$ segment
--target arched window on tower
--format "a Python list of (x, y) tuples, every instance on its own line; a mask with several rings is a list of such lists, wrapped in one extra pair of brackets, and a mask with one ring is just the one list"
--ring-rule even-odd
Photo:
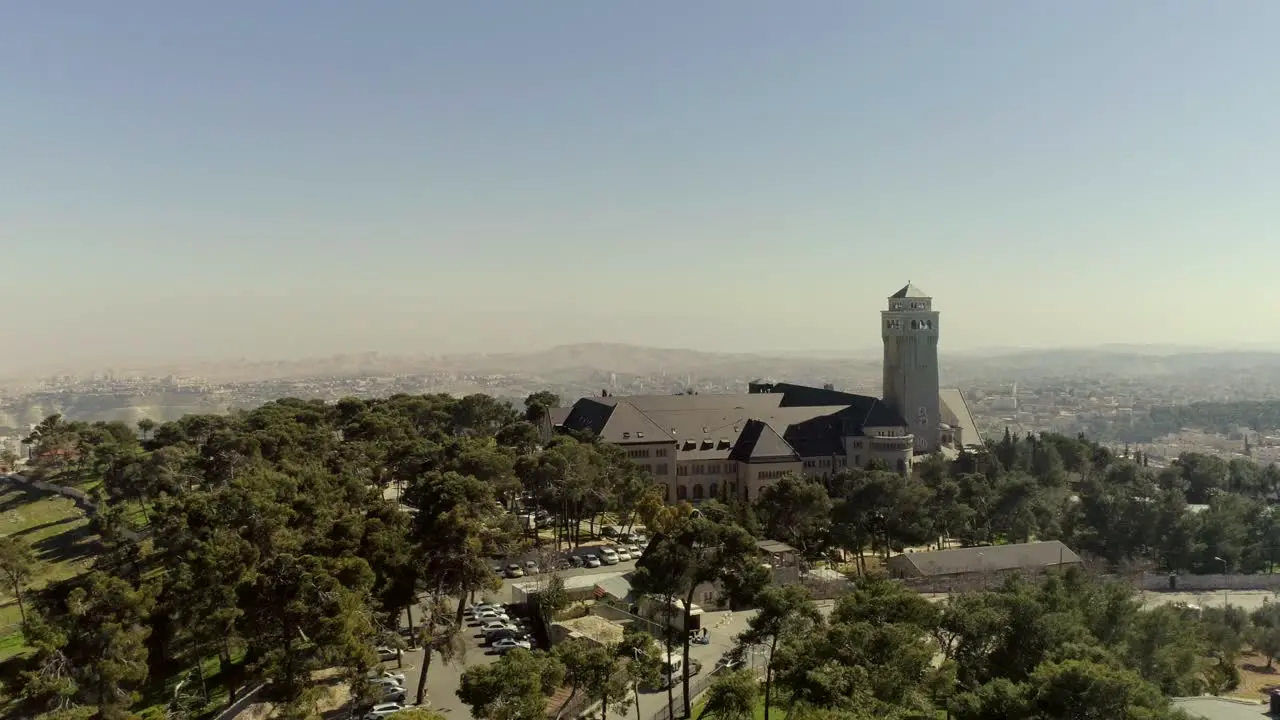
[(687, 488), (682, 485), (677, 487), (677, 500), (687, 500)]
[(692, 495), (694, 500), (700, 500), (704, 499), (704, 495), (703, 486), (700, 484), (694, 484), (692, 491)]
[(709, 486), (708, 497), (713, 498), (718, 498), (718, 484), (713, 482)]

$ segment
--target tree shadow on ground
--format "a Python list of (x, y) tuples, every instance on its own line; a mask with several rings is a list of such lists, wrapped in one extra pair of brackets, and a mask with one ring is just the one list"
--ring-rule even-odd
[(24, 537), (42, 530), (81, 521), (83, 517), (77, 516), (69, 516), (63, 518), (28, 527), (9, 534), (12, 537)]
[(81, 560), (92, 554), (98, 545), (96, 536), (87, 523), (63, 532), (42, 539), (32, 544), (33, 549), (41, 561), (50, 565)]

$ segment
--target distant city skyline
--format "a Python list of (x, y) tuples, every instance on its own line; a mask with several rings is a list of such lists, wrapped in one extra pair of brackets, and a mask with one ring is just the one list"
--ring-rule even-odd
[(1274, 180), (1280, 149), (1271, 139), (1280, 99), (1268, 90), (1280, 53), (1271, 32), (1280, 20), (1276, 3), (1109, 2), (896, 5), (859, 0), (523, 4), (316, 0), (301, 14), (294, 3), (234, 1), (193, 6), (146, 0), (117, 4), (72, 0), (61, 4), (17, 3), (0, 13), (0, 76), (8, 101), (0, 119), (0, 293), (7, 341), (0, 372), (49, 365), (196, 358), (288, 359), (372, 350), (392, 354), (522, 351), (595, 341), (740, 352), (874, 352), (884, 298), (909, 280), (937, 299), (944, 353), (995, 347), (1052, 348), (1120, 343), (1239, 347), (1270, 341), (1269, 316), (1280, 304)]

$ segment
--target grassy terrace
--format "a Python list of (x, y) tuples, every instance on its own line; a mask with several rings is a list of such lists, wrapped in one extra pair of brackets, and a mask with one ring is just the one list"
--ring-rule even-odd
[[(0, 479), (0, 534), (20, 536), (30, 543), (41, 562), (40, 572), (33, 580), (29, 589), (36, 590), (48, 583), (72, 577), (88, 569), (95, 540), (88, 530), (88, 520), (70, 499), (51, 493), (47, 493)], [(0, 661), (25, 650), (22, 641), (19, 609), (8, 587), (0, 589)]]

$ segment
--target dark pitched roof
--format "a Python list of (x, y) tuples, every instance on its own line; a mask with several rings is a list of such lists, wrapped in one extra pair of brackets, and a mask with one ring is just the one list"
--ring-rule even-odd
[(799, 460), (799, 454), (768, 424), (759, 420), (749, 420), (743, 428), (739, 441), (733, 448), (729, 457), (740, 462), (758, 462), (772, 460)]
[(839, 412), (845, 427), (854, 434), (861, 433), (864, 427), (900, 427), (908, 425), (895, 411), (878, 398), (833, 390), (781, 383), (775, 386), (775, 390), (783, 395), (781, 407), (843, 406), (845, 409)]
[(894, 294), (890, 296), (890, 299), (919, 298), (929, 298), (931, 297), (912, 284), (909, 281), (908, 284)]
[[(786, 383), (777, 385), (778, 392), (751, 394), (663, 395), (582, 398), (563, 414), (562, 428), (593, 433), (606, 442), (628, 444), (675, 443), (678, 460), (707, 460), (812, 457), (844, 454), (842, 437), (863, 434), (866, 427), (903, 427), (907, 424), (880, 400), (872, 397)], [(747, 432), (753, 421), (770, 429), (767, 433), (760, 427)], [(561, 416), (561, 409), (552, 410), (552, 419)]]
[(1081, 562), (1079, 556), (1059, 541), (1048, 541), (1021, 544), (986, 546), (927, 552), (908, 553), (892, 558), (890, 563), (910, 563), (923, 577), (985, 572), (995, 572), (1020, 569), (1033, 570), (1050, 567), (1060, 564), (1073, 564)]

